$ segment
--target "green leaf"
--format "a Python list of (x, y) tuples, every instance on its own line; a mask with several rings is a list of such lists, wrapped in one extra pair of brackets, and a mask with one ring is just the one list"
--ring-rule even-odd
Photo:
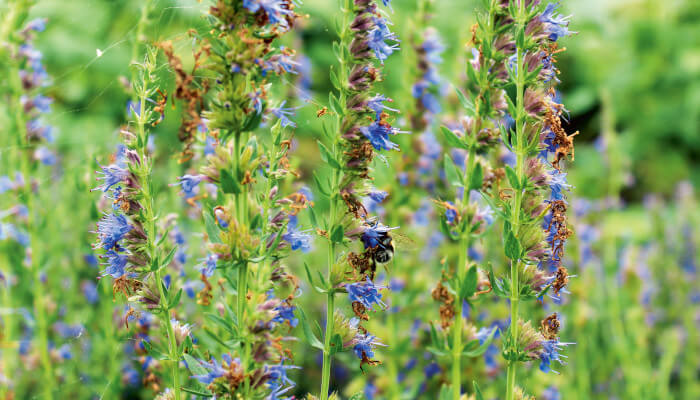
[(511, 186), (515, 191), (519, 191), (521, 187), (520, 188), (520, 183), (516, 173), (513, 168), (508, 165), (506, 165), (506, 175)]
[[(484, 354), (487, 349), (490, 345), (495, 335), (497, 328), (492, 328), (492, 329), (488, 337), (480, 344), (476, 348), (463, 352), (462, 354), (467, 357), (479, 357)], [(476, 344), (480, 342), (477, 340), (475, 340)]]
[(460, 299), (466, 299), (472, 296), (476, 292), (478, 276), (477, 266), (473, 266), (467, 270), (466, 276), (464, 280), (461, 284), (460, 293)]
[(186, 392), (202, 397), (204, 397), (209, 398), (214, 396), (211, 392), (204, 391), (197, 389), (185, 387), (180, 388)]
[(458, 97), (460, 102), (465, 109), (474, 111), (474, 107), (470, 100), (465, 96), (461, 90), (460, 90), (455, 86), (454, 85), (454, 89)]
[(161, 268), (167, 267), (172, 261), (174, 257), (177, 247), (173, 247), (166, 256), (165, 258), (160, 265)]
[(343, 345), (343, 343), (341, 335), (337, 333), (336, 333), (332, 336), (330, 346), (330, 353), (331, 355), (342, 352), (344, 350)]
[(313, 178), (321, 194), (328, 198), (330, 198), (331, 197), (330, 190), (327, 185), (324, 184), (315, 172), (313, 174)]
[(440, 128), (443, 135), (445, 139), (449, 146), (456, 148), (467, 149), (467, 145), (451, 130), (445, 126), (441, 126)]
[(214, 219), (214, 218), (208, 210), (203, 210), (203, 215), (205, 223), (205, 229), (209, 238), (209, 241), (213, 243), (222, 243), (219, 234), (220, 230), (217, 224)]
[(195, 375), (207, 375), (208, 371), (203, 367), (201, 365), (196, 359), (189, 354), (185, 353), (183, 356), (189, 370)]
[(220, 169), (220, 180), (222, 189), (224, 193), (235, 194), (241, 194), (241, 189), (239, 185), (228, 171), (224, 169)]
[(313, 347), (323, 351), (324, 349), (324, 345), (316, 336), (312, 331), (303, 309), (299, 308), (298, 307), (300, 319), (305, 337), (307, 341), (307, 343)]
[(473, 381), (473, 383), (475, 394), (476, 400), (484, 400), (483, 394), (482, 393), (476, 381)]
[(308, 207), (310, 220), (311, 224), (314, 228), (318, 228), (318, 220), (316, 214), (314, 210), (314, 207), (310, 206)]
[(520, 259), (522, 250), (521, 246), (518, 240), (510, 230), (506, 236), (505, 243), (505, 255), (513, 261), (516, 261)]
[(341, 166), (328, 149), (321, 141), (317, 141), (318, 146), (320, 151), (322, 160), (327, 163), (332, 167), (338, 169), (342, 169)]
[(483, 171), (482, 167), (480, 163), (476, 163), (474, 170), (470, 177), (469, 184), (469, 190), (477, 190), (482, 187), (483, 179)]
[(330, 238), (333, 243), (342, 243), (342, 242), (344, 238), (344, 229), (342, 225), (339, 224), (332, 228), (332, 230)]
[(463, 178), (461, 173), (454, 163), (454, 162), (450, 156), (446, 154), (443, 161), (444, 163), (445, 174), (447, 179), (450, 184), (454, 186), (463, 187)]
[(173, 299), (170, 300), (168, 304), (168, 308), (171, 309), (175, 308), (179, 303), (181, 298), (182, 291), (183, 291), (181, 287), (176, 294)]

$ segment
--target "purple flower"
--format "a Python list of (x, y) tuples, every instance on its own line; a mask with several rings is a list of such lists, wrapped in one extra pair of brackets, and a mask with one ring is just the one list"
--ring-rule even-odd
[(398, 112), (398, 110), (386, 106), (382, 103), (386, 101), (392, 102), (392, 100), (382, 95), (377, 95), (367, 101), (367, 107), (375, 112), (377, 116), (376, 118), (379, 119), (379, 116), (384, 109), (390, 110), (391, 111)]

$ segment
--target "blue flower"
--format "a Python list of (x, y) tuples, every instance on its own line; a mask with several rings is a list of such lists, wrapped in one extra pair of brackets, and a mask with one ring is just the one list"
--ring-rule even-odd
[(377, 221), (373, 223), (365, 225), (365, 229), (361, 236), (361, 240), (363, 241), (365, 249), (374, 248), (381, 244), (379, 240), (380, 237), (383, 236), (391, 230), (396, 228), (390, 228), (384, 225)]
[(386, 287), (377, 286), (367, 277), (365, 282), (350, 283), (345, 285), (347, 291), (351, 302), (358, 302), (368, 309), (373, 310), (373, 305), (376, 304), (382, 307), (386, 307), (386, 304), (381, 300), (382, 296), (378, 291)]
[(381, 112), (385, 109), (396, 112), (398, 112), (398, 110), (386, 106), (382, 103), (386, 101), (394, 101), (382, 95), (377, 95), (367, 101), (367, 107), (374, 111), (376, 114), (376, 118), (379, 119)]
[(479, 344), (482, 345), (486, 340), (493, 332), (498, 327), (486, 328), (488, 327), (483, 327), (477, 331), (475, 338), (479, 340)]
[(115, 164), (113, 164), (105, 167), (100, 165), (101, 171), (97, 171), (98, 176), (97, 179), (103, 181), (101, 185), (93, 189), (94, 190), (100, 189), (102, 192), (106, 192), (109, 190), (115, 185), (121, 182), (125, 181), (129, 174), (129, 171)]
[(287, 8), (287, 3), (283, 0), (243, 0), (243, 7), (249, 10), (250, 12), (255, 13), (262, 9), (267, 16), (270, 23), (279, 25), (285, 27), (288, 25), (286, 18), (286, 16), (293, 16), (293, 12)]
[(188, 174), (178, 178), (179, 182), (173, 185), (180, 185), (182, 189), (181, 193), (185, 199), (189, 199), (195, 197), (198, 193), (198, 186), (205, 176), (201, 175), (190, 175)]
[(570, 35), (575, 32), (568, 31), (569, 20), (570, 16), (563, 17), (555, 12), (560, 3), (549, 3), (546, 7), (543, 13), (541, 14), (540, 19), (544, 25), (544, 31), (550, 36), (548, 36), (551, 41), (557, 41), (558, 38)]
[(452, 208), (447, 208), (445, 211), (445, 217), (447, 221), (449, 224), (453, 224), (457, 218), (457, 213), (456, 209)]
[(270, 112), (278, 118), (279, 118), (282, 127), (289, 127), (287, 126), (297, 127), (296, 123), (290, 120), (288, 116), (294, 116), (296, 111), (299, 107), (286, 108), (284, 107), (286, 100), (280, 104), (279, 108), (271, 108)]
[(267, 385), (271, 390), (270, 396), (265, 399), (268, 400), (275, 400), (282, 399), (280, 396), (287, 392), (295, 386), (295, 384), (287, 375), (287, 369), (298, 369), (298, 366), (290, 365), (284, 365), (284, 359), (279, 364), (270, 366), (271, 365), (265, 365), (265, 372), (268, 376)]
[(0, 177), (0, 194), (2, 194), (10, 190), (12, 190), (16, 187), (14, 181), (13, 183), (12, 179), (5, 175), (1, 176)]
[(355, 345), (353, 346), (353, 350), (356, 356), (361, 359), (365, 357), (369, 359), (374, 358), (374, 348), (378, 345), (384, 345), (374, 339), (377, 337), (367, 333), (364, 334), (358, 334), (354, 339)]
[[(224, 376), (227, 372), (215, 358), (212, 358), (208, 363), (202, 360), (198, 360), (199, 364), (208, 372), (205, 374), (193, 375), (192, 378), (197, 380), (203, 384), (208, 385), (212, 383), (214, 379)], [(229, 364), (230, 364), (232, 360), (226, 353), (221, 358)]]
[(29, 30), (33, 30), (37, 32), (42, 32), (45, 30), (46, 26), (47, 19), (45, 18), (37, 18), (27, 23), (27, 24), (24, 29), (28, 31)]
[(294, 314), (295, 306), (293, 306), (283, 303), (273, 309), (278, 313), (271, 321), (272, 322), (280, 324), (285, 323), (283, 322), (288, 321), (291, 327), (296, 327), (298, 324), (298, 320)]
[(125, 273), (125, 269), (127, 262), (128, 258), (126, 254), (122, 253), (118, 253), (113, 250), (108, 250), (103, 257), (108, 261), (102, 264), (107, 266), (103, 272), (102, 271), (102, 276), (109, 275), (116, 279), (122, 277)]
[(549, 386), (542, 394), (542, 399), (545, 400), (561, 400), (561, 395), (559, 391), (556, 387), (552, 386)]
[(377, 203), (381, 203), (385, 200), (388, 195), (389, 194), (385, 191), (379, 191), (375, 190), (368, 193), (368, 197), (373, 201)]
[(395, 143), (390, 141), (389, 136), (397, 133), (399, 131), (385, 122), (376, 120), (369, 126), (361, 127), (360, 130), (376, 150), (390, 150), (397, 149), (398, 145)]
[(97, 224), (98, 228), (99, 244), (103, 249), (108, 250), (115, 248), (117, 246), (117, 242), (121, 240), (125, 235), (134, 228), (128, 223), (126, 218), (124, 215), (112, 213), (106, 214), (103, 217)]
[(53, 165), (56, 163), (57, 159), (56, 155), (50, 150), (46, 146), (41, 146), (35, 150), (34, 154), (34, 158), (41, 162), (42, 164), (47, 165)]
[(565, 343), (561, 342), (557, 339), (553, 340), (546, 340), (541, 342), (542, 349), (539, 355), (540, 361), (540, 370), (546, 373), (550, 371), (557, 372), (552, 370), (551, 369), (551, 362), (556, 361), (560, 363), (560, 364), (564, 364), (562, 357), (566, 358), (567, 357), (558, 353), (566, 346), (574, 343)]
[(567, 183), (566, 178), (567, 174), (557, 170), (550, 171), (550, 177), (549, 184), (551, 191), (551, 200), (564, 200), (564, 196), (563, 191), (567, 190), (572, 186)]
[(440, 366), (435, 362), (432, 362), (424, 368), (424, 373), (426, 377), (426, 379), (430, 379), (434, 376), (438, 374), (442, 371)]
[(204, 276), (208, 278), (212, 276), (214, 272), (217, 267), (218, 256), (215, 254), (209, 254), (204, 261), (204, 265), (199, 268), (200, 273), (204, 275)]
[(88, 303), (93, 304), (97, 303), (99, 299), (99, 294), (98, 294), (96, 285), (90, 281), (84, 281), (81, 285), (81, 289), (84, 296)]
[(297, 250), (301, 249), (305, 253), (311, 250), (312, 236), (304, 231), (299, 231), (297, 228), (297, 217), (292, 214), (289, 218), (289, 222), (287, 226), (287, 232), (281, 238), (290, 244), (292, 250)]
[(374, 51), (376, 58), (383, 64), (384, 62), (394, 51), (399, 49), (398, 44), (387, 44), (386, 41), (389, 40), (397, 42), (399, 41), (396, 35), (389, 30), (386, 19), (379, 17), (374, 17), (373, 19), (375, 26), (369, 33), (369, 40), (368, 45), (370, 49)]

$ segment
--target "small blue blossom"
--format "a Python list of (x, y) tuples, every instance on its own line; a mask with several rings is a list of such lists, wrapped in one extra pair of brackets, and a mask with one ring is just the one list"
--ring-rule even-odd
[(270, 24), (278, 24), (283, 27), (287, 27), (288, 25), (286, 18), (294, 15), (292, 10), (288, 9), (286, 3), (282, 0), (243, 0), (243, 7), (249, 11), (255, 13), (261, 10), (265, 13), (269, 20)]
[(300, 107), (285, 108), (286, 100), (281, 103), (279, 107), (269, 109), (269, 111), (279, 119), (282, 127), (286, 127), (290, 126), (292, 127), (296, 127), (296, 123), (292, 121), (289, 117), (295, 115), (295, 111)]
[(180, 182), (170, 185), (180, 185), (182, 189), (180, 193), (185, 199), (189, 199), (195, 197), (198, 193), (198, 185), (200, 184), (204, 177), (203, 175), (190, 175), (188, 174), (178, 178)]
[(376, 113), (376, 118), (379, 119), (381, 112), (385, 109), (396, 112), (399, 110), (388, 107), (382, 103), (386, 101), (390, 102), (394, 101), (382, 95), (377, 95), (367, 101), (367, 107)]
[(81, 289), (84, 296), (87, 302), (91, 304), (96, 304), (99, 300), (99, 296), (96, 285), (90, 281), (84, 281), (81, 285)]
[(540, 370), (546, 373), (550, 371), (556, 372), (551, 369), (551, 362), (556, 361), (560, 363), (560, 364), (564, 364), (562, 357), (566, 358), (567, 357), (559, 354), (563, 347), (574, 343), (565, 343), (561, 342), (557, 339), (552, 340), (546, 340), (541, 342), (542, 349), (539, 355), (540, 361)]
[(296, 215), (291, 215), (289, 218), (289, 222), (287, 226), (287, 231), (282, 237), (282, 239), (289, 243), (292, 250), (297, 250), (301, 249), (305, 253), (311, 250), (311, 244), (313, 237), (306, 231), (299, 231), (297, 228), (298, 221)]
[(204, 276), (208, 278), (212, 276), (214, 272), (217, 267), (218, 256), (215, 254), (211, 254), (204, 260), (204, 264), (199, 268), (200, 273), (204, 275)]
[(105, 250), (113, 249), (124, 236), (134, 228), (128, 223), (126, 218), (124, 215), (112, 213), (105, 213), (102, 219), (97, 223), (99, 240), (99, 246)]
[(392, 44), (390, 45), (385, 42), (388, 40), (396, 42), (399, 41), (396, 35), (389, 30), (388, 25), (388, 21), (382, 17), (374, 17), (373, 19), (375, 26), (369, 33), (369, 40), (368, 45), (370, 49), (374, 51), (376, 58), (383, 64), (384, 62), (394, 51), (399, 49), (398, 44)]
[(375, 121), (369, 126), (360, 127), (360, 130), (376, 150), (393, 150), (398, 148), (398, 145), (390, 140), (388, 136), (398, 133), (398, 130), (387, 123), (382, 121)]
[[(221, 377), (225, 375), (227, 371), (223, 368), (216, 359), (212, 357), (212, 358), (208, 363), (202, 360), (198, 360), (199, 364), (208, 372), (205, 374), (193, 375), (192, 378), (195, 379), (204, 384), (207, 385), (211, 384), (214, 380)], [(230, 364), (231, 360), (228, 355), (224, 354), (222, 357), (222, 359)]]
[(376, 342), (376, 337), (368, 333), (363, 334), (358, 334), (354, 339), (355, 345), (353, 346), (353, 350), (356, 356), (361, 359), (365, 357), (369, 359), (374, 358), (374, 348), (378, 345), (384, 345), (377, 341)]
[(378, 291), (386, 287), (377, 286), (367, 277), (365, 282), (350, 283), (345, 285), (347, 291), (351, 302), (358, 302), (368, 309), (373, 310), (373, 305), (376, 304), (385, 309), (386, 304), (381, 300), (382, 296)]
[(425, 375), (427, 380), (431, 379), (434, 376), (438, 374), (442, 371), (441, 367), (435, 362), (431, 362), (430, 364), (425, 367), (423, 371)]
[(283, 303), (273, 309), (278, 314), (270, 321), (274, 323), (281, 324), (287, 321), (291, 327), (296, 327), (299, 321), (294, 314), (295, 306), (293, 306)]
[(102, 276), (109, 275), (116, 279), (122, 277), (126, 273), (125, 269), (127, 262), (128, 258), (126, 254), (122, 253), (118, 253), (113, 250), (108, 250), (103, 257), (108, 260), (102, 264), (106, 266), (104, 271), (102, 272)]
[(568, 36), (575, 32), (568, 31), (569, 20), (570, 16), (563, 17), (555, 12), (560, 3), (549, 3), (546, 7), (540, 17), (540, 21), (544, 24), (544, 31), (550, 36), (548, 36), (551, 41), (556, 41), (561, 37)]
[(98, 176), (97, 179), (103, 181), (101, 185), (93, 189), (94, 190), (100, 189), (102, 192), (106, 192), (109, 190), (115, 185), (125, 181), (129, 175), (129, 171), (121, 167), (116, 164), (113, 164), (105, 167), (100, 165), (101, 171), (97, 171)]
[(552, 170), (550, 173), (550, 177), (549, 184), (551, 191), (551, 200), (564, 200), (564, 196), (563, 191), (570, 190), (568, 189), (572, 186), (567, 183), (566, 176), (567, 174), (557, 170)]

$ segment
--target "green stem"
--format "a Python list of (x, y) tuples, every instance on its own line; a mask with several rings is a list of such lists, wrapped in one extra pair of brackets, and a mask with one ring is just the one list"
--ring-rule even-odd
[[(155, 243), (157, 233), (156, 229), (155, 202), (152, 181), (152, 167), (147, 153), (148, 133), (145, 129), (147, 121), (146, 111), (147, 97), (147, 84), (153, 71), (148, 66), (144, 72), (143, 86), (139, 92), (140, 108), (137, 120), (138, 132), (142, 145), (138, 150), (141, 163), (139, 174), (144, 200), (144, 228), (146, 232), (148, 253), (150, 260), (155, 260), (157, 256), (157, 249)], [(162, 266), (158, 265), (154, 272), (155, 283), (158, 288), (162, 321), (166, 329), (171, 370), (175, 400), (181, 400), (181, 391), (179, 375), (179, 352), (170, 317), (170, 306), (163, 286), (162, 273)]]
[[(524, 130), (525, 126), (524, 89), (525, 84), (524, 79), (524, 50), (517, 47), (516, 96), (516, 174), (520, 182), (524, 176), (525, 157), (526, 157), (524, 144), (525, 140)], [(511, 260), (511, 291), (510, 302), (511, 326), (510, 330), (511, 344), (511, 356), (519, 352), (518, 338), (519, 334), (518, 318), (519, 308), (519, 274), (520, 260)], [(513, 234), (519, 239), (521, 205), (523, 194), (522, 190), (516, 190), (514, 194), (514, 201), (511, 218)], [(509, 360), (507, 370), (507, 381), (506, 400), (513, 400), (516, 381), (517, 361)], [(523, 30), (526, 16), (524, 10), (524, 1), (520, 1), (517, 19), (516, 38), (521, 30)]]
[[(325, 325), (323, 360), (322, 369), (321, 400), (327, 400), (329, 395), (331, 362), (331, 340), (333, 335), (334, 325), (334, 297), (335, 293), (333, 288), (329, 288), (327, 295), (326, 326)], [(332, 276), (333, 266), (335, 262), (335, 244), (329, 237), (328, 256), (328, 265), (327, 276), (329, 284), (332, 284)], [(332, 197), (330, 201), (330, 221), (329, 226), (333, 227), (336, 220), (337, 201)], [(337, 182), (337, 173), (333, 172), (333, 178), (332, 187), (336, 188)]]
[[(453, 341), (452, 356), (453, 360), (452, 367), (452, 396), (453, 400), (459, 400), (461, 396), (461, 360), (463, 323), (462, 318), (463, 304), (462, 300), (458, 298), (455, 311), (455, 318), (453, 328)], [(458, 269), (465, 262), (464, 251), (460, 251)]]

